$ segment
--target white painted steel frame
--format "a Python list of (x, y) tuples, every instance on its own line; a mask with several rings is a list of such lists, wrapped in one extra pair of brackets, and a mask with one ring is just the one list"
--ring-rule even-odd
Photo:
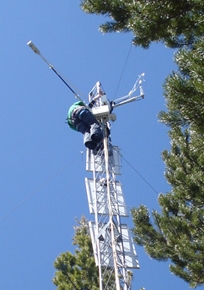
[(115, 172), (120, 172), (115, 170), (115, 162), (113, 156), (113, 147), (110, 141), (107, 137), (104, 140), (103, 150), (99, 150), (97, 155), (90, 154), (90, 151), (88, 151), (86, 163), (86, 168), (89, 171), (93, 171), (93, 180), (85, 178), (86, 186), (90, 212), (95, 214), (95, 223), (89, 223), (92, 242), (96, 264), (99, 268), (100, 290), (130, 290), (132, 286), (128, 283), (127, 274), (128, 268), (139, 268), (138, 262), (136, 259), (136, 253), (132, 241), (128, 232), (128, 228), (121, 225), (121, 216), (127, 216), (123, 197), (121, 187), (118, 187), (118, 183)]

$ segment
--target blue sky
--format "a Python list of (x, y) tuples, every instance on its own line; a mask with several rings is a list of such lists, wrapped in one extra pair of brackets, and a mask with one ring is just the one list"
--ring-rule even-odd
[[(0, 105), (1, 109), (0, 120), (1, 139), (0, 146), (0, 230), (1, 234), (0, 247), (0, 290), (34, 290), (39, 289), (48, 290), (57, 289), (52, 282), (55, 270), (52, 264), (59, 254), (66, 251), (75, 251), (71, 241), (74, 234), (75, 217), (79, 219), (83, 214), (92, 221), (94, 217), (89, 215), (84, 179), (88, 175), (85, 170), (85, 150), (82, 139), (82, 135), (69, 129), (65, 122), (68, 107), (76, 100), (67, 88), (38, 56), (34, 54), (26, 44), (31, 39), (41, 52), (54, 66), (80, 93), (81, 98), (87, 102), (88, 93), (97, 81), (101, 82), (109, 99), (118, 98), (129, 92), (139, 74), (145, 72), (145, 80), (143, 87), (145, 94), (144, 100), (120, 107), (115, 110), (117, 120), (112, 127), (112, 142), (121, 148), (121, 153), (134, 169), (123, 160), (122, 165), (122, 174), (119, 178), (123, 185), (124, 198), (129, 209), (143, 204), (159, 211), (156, 192), (167, 192), (169, 187), (164, 177), (164, 165), (161, 159), (161, 152), (171, 146), (165, 126), (158, 122), (157, 113), (165, 108), (162, 85), (166, 76), (175, 68), (173, 61), (173, 52), (160, 44), (153, 44), (148, 50), (132, 47), (123, 75), (122, 73), (131, 44), (132, 34), (100, 34), (97, 27), (106, 19), (100, 16), (89, 15), (82, 12), (79, 6), (79, 1), (63, 0), (53, 1), (10, 0), (1, 2), (0, 7), (1, 26), (0, 30), (1, 48), (0, 69), (1, 89)], [(168, 263), (154, 261), (147, 256), (141, 247), (136, 246), (141, 269), (134, 271), (133, 290), (143, 287), (147, 290), (180, 290), (189, 289), (189, 285), (170, 273)], [(127, 223), (131, 229), (133, 225), (130, 216)], [(119, 86), (121, 74), (122, 78)]]

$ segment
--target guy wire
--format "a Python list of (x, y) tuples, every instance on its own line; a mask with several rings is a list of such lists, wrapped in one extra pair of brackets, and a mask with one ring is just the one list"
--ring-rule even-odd
[(81, 151), (79, 156), (78, 154), (78, 156), (62, 168), (56, 173), (47, 180), (42, 184), (34, 191), (24, 199), (12, 209), (0, 218), (0, 222), (7, 217), (17, 209), (24, 203), (29, 199), (41, 189), (57, 176), (63, 171), (77, 159), (78, 159), (80, 155), (81, 156), (82, 152)]
[(129, 58), (132, 46), (132, 42), (131, 44), (127, 55), (123, 69), (121, 73), (120, 80), (119, 78), (118, 86), (117, 86), (115, 94), (113, 99), (115, 99), (117, 93), (122, 79), (126, 66)]

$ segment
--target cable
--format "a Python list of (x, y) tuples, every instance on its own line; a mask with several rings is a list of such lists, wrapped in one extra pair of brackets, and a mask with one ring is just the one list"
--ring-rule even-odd
[(115, 99), (115, 97), (118, 91), (122, 78), (127, 64), (127, 60), (128, 61), (132, 46), (132, 42), (128, 52), (128, 55), (127, 55), (125, 63), (120, 77), (117, 88), (116, 87), (116, 91), (113, 99)]
[(122, 156), (123, 155), (119, 153), (120, 155), (131, 168), (141, 177), (146, 184), (148, 184), (151, 189), (157, 194), (159, 194), (159, 192), (145, 179), (132, 165), (126, 160), (128, 159), (126, 159)]
[(7, 217), (12, 213), (24, 203), (29, 199), (41, 189), (57, 176), (63, 171), (77, 159), (80, 157), (83, 152), (82, 150), (79, 155), (65, 166), (62, 168), (55, 174), (46, 181), (41, 185), (32, 193), (29, 195), (24, 199), (17, 205), (3, 216), (0, 218), (0, 222)]

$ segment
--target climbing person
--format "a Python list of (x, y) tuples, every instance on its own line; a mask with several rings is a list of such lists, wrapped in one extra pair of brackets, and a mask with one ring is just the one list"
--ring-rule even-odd
[(95, 96), (87, 106), (81, 101), (76, 102), (69, 108), (68, 112), (67, 119), (66, 118), (69, 127), (74, 130), (81, 132), (84, 136), (84, 145), (89, 149), (94, 150), (101, 142), (103, 138), (103, 133), (100, 126), (99, 122), (96, 119), (90, 110), (94, 105), (97, 99), (101, 97), (100, 93)]

